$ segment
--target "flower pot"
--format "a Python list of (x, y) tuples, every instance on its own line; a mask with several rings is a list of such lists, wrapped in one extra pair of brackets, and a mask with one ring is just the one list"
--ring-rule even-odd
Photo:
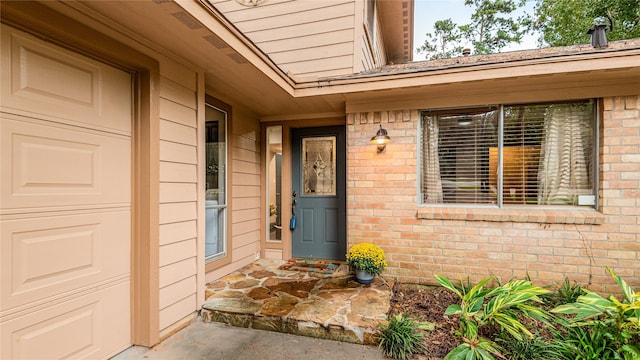
[(362, 284), (369, 284), (373, 281), (374, 275), (364, 270), (360, 270), (356, 269), (355, 272), (356, 277), (356, 281)]

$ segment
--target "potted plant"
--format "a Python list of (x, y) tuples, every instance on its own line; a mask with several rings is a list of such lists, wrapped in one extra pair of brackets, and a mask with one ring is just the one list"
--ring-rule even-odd
[(348, 265), (355, 270), (356, 275), (356, 279), (359, 283), (366, 284), (370, 284), (375, 276), (381, 274), (387, 265), (385, 258), (384, 251), (379, 247), (375, 245), (367, 243), (363, 243), (352, 246), (348, 251), (346, 255), (346, 260)]

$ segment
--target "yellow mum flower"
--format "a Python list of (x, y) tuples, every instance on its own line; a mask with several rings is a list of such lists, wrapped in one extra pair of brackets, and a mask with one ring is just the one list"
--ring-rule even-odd
[(363, 270), (375, 275), (380, 275), (387, 265), (385, 258), (384, 251), (379, 247), (375, 245), (367, 243), (363, 243), (352, 246), (348, 251), (346, 255), (346, 258), (348, 265), (357, 270)]

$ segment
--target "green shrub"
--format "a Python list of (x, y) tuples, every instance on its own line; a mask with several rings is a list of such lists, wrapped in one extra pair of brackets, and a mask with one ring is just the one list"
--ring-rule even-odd
[(504, 355), (511, 360), (538, 360), (542, 359), (547, 360), (556, 360), (565, 359), (560, 349), (558, 349), (555, 343), (550, 341), (544, 337), (536, 334), (531, 338), (524, 338), (521, 340), (517, 340), (507, 333), (502, 333), (496, 338), (496, 342), (500, 344), (504, 351)]
[(624, 359), (616, 355), (616, 351), (613, 347), (608, 335), (609, 331), (606, 327), (595, 324), (589, 327), (569, 327), (563, 332), (556, 333), (556, 340), (555, 347), (559, 355), (557, 359), (564, 360), (597, 360)]
[(406, 360), (411, 358), (413, 354), (423, 353), (425, 349), (423, 341), (423, 333), (419, 330), (432, 330), (434, 325), (427, 322), (419, 322), (407, 315), (406, 313), (396, 315), (389, 320), (387, 325), (383, 325), (380, 329), (381, 333), (380, 337), (379, 346), (387, 357), (398, 359)]
[(569, 326), (583, 328), (579, 330), (571, 329), (565, 339), (570, 340), (578, 349), (586, 351), (590, 348), (607, 349), (613, 350), (612, 357), (599, 357), (603, 359), (640, 359), (640, 292), (636, 293), (627, 284), (624, 280), (607, 267), (607, 270), (621, 288), (624, 299), (620, 301), (612, 295), (608, 299), (588, 290), (584, 290), (584, 295), (579, 296), (575, 302), (558, 306), (550, 311), (554, 313), (569, 315), (576, 315), (569, 320)]
[(576, 281), (572, 282), (566, 277), (561, 285), (557, 286), (555, 291), (550, 293), (545, 296), (552, 304), (557, 305), (571, 303), (575, 302), (579, 296), (583, 295), (583, 290), (581, 286)]
[(449, 279), (436, 275), (436, 278), (441, 285), (455, 293), (461, 299), (461, 304), (450, 305), (445, 312), (445, 315), (460, 315), (460, 326), (463, 343), (446, 355), (445, 360), (469, 359), (494, 359), (494, 355), (501, 357), (501, 347), (494, 341), (479, 336), (479, 328), (484, 327), (495, 326), (506, 332), (519, 341), (524, 339), (523, 335), (532, 339), (533, 335), (520, 321), (518, 315), (530, 317), (545, 321), (548, 317), (544, 311), (535, 305), (531, 305), (531, 302), (542, 302), (539, 296), (548, 293), (548, 290), (533, 285), (527, 280), (512, 280), (505, 284), (484, 290), (485, 285), (496, 278), (490, 277), (482, 280), (470, 289), (462, 291), (460, 287), (454, 285)]

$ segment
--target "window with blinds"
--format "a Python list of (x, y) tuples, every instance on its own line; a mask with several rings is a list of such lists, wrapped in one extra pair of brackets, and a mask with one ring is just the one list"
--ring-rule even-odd
[(561, 103), (508, 105), (492, 107), (422, 112), (421, 177), (422, 202), (426, 204), (478, 204), (504, 206), (548, 205), (596, 206), (594, 173), (595, 163), (596, 113), (594, 100)]

